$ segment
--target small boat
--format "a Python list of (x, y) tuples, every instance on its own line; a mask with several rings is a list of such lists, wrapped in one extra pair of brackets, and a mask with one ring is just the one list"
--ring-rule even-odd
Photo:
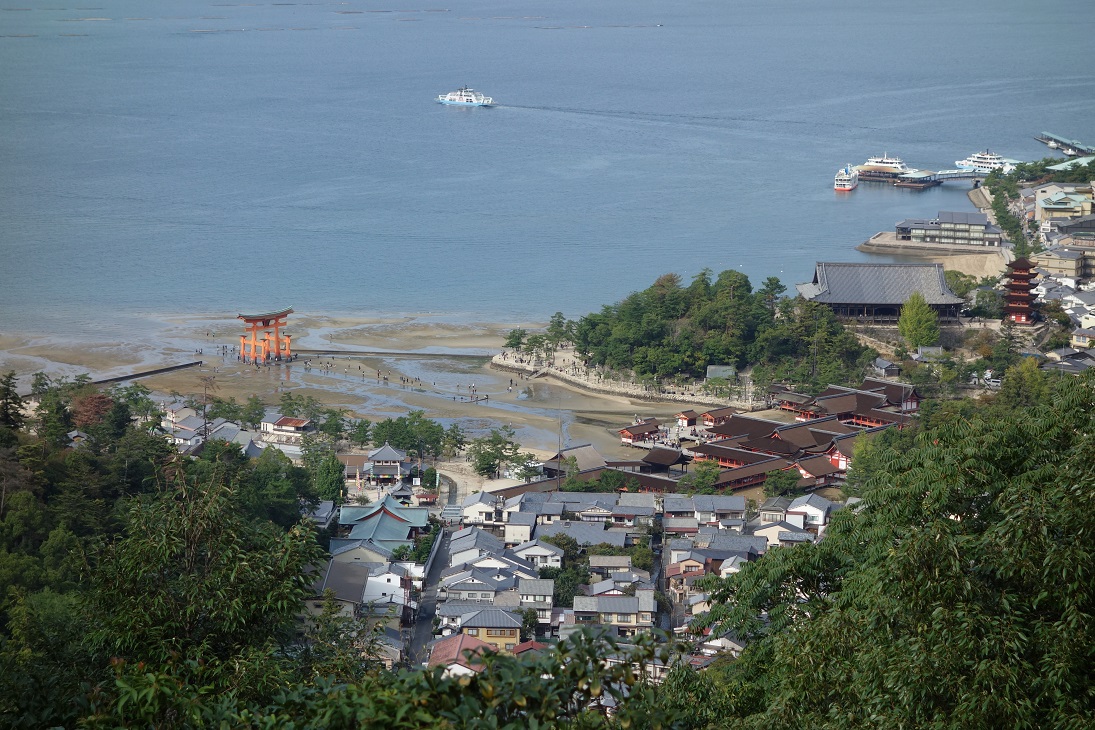
[(1015, 161), (1006, 159), (986, 149), (985, 151), (975, 153), (963, 160), (958, 160), (954, 163), (958, 169), (962, 170), (986, 173), (996, 170), (1000, 170), (1004, 173), (1008, 173), (1015, 169)]
[(859, 171), (849, 164), (837, 171), (834, 180), (834, 189), (838, 191), (849, 191), (853, 190), (858, 186), (859, 176)]
[(493, 99), (473, 90), (465, 85), (456, 91), (438, 96), (438, 102), (448, 105), (488, 107), (494, 104)]

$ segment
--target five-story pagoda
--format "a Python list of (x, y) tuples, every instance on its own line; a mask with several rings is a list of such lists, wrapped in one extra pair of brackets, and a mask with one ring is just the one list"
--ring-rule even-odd
[(1033, 324), (1033, 304), (1035, 296), (1032, 292), (1033, 285), (1032, 280), (1035, 275), (1032, 270), (1036, 265), (1024, 256), (1008, 264), (1008, 281), (1005, 295), (1004, 318), (1017, 324), (1028, 325)]

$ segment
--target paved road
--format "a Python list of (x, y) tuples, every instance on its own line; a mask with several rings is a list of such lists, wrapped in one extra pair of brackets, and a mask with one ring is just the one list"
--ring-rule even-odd
[[(433, 620), (436, 614), (437, 588), (441, 573), (447, 565), (448, 548), (453, 528), (446, 527), (440, 537), (442, 542), (430, 571), (424, 578), (423, 590), (419, 599), (419, 606), (408, 656), (410, 663), (424, 663), (427, 659), (426, 645), (432, 640)], [(455, 504), (457, 493), (456, 482), (446, 477), (442, 478), (449, 483), (447, 500), (448, 504)]]

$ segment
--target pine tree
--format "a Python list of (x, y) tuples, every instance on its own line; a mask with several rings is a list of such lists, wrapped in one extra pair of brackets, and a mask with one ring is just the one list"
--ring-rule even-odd
[(0, 378), (0, 425), (15, 429), (21, 428), (24, 420), (22, 409), (22, 401), (16, 390), (16, 377), (14, 371), (9, 371)]

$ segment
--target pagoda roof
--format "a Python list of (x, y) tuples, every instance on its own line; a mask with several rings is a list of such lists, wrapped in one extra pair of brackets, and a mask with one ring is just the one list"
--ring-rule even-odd
[(1026, 257), (1021, 257), (1011, 262), (1007, 265), (1009, 269), (1028, 269), (1033, 268), (1037, 265)]
[(252, 314), (248, 314), (238, 313), (237, 318), (245, 320), (258, 320), (273, 319), (285, 316), (294, 312), (292, 306), (284, 309), (266, 313)]

